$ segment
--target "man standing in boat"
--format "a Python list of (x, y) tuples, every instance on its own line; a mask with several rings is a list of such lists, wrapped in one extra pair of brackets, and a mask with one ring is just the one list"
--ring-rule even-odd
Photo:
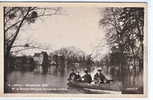
[(86, 75), (82, 76), (82, 81), (87, 83), (91, 83), (92, 82), (92, 78), (90, 74), (89, 74), (87, 69), (86, 68), (84, 72), (86, 73), (84, 74)]
[(101, 69), (98, 69), (96, 74), (94, 76), (94, 80), (95, 84), (99, 84), (104, 83), (104, 80), (106, 80), (105, 76), (103, 74)]

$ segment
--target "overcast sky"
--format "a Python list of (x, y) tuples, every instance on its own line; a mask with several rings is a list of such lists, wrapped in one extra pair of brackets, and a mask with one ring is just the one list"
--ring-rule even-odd
[[(99, 9), (91, 7), (73, 7), (70, 8), (66, 7), (68, 8), (63, 8), (63, 15), (57, 15), (49, 17), (43, 17), (40, 19), (36, 21), (36, 23), (30, 25), (24, 26), (26, 27), (19, 32), (21, 32), (18, 38), (18, 44), (24, 44), (24, 42), (29, 41), (34, 41), (48, 46), (51, 50), (55, 50), (64, 47), (68, 47), (73, 46), (82, 50), (87, 53), (89, 53), (93, 52), (100, 39), (102, 44), (106, 43), (105, 42), (103, 29), (99, 27), (99, 23), (98, 23), (101, 18), (101, 15)], [(105, 53), (106, 53), (107, 49), (105, 51), (103, 46), (103, 51), (100, 52)], [(33, 52), (34, 51), (29, 51), (25, 51), (26, 53)]]

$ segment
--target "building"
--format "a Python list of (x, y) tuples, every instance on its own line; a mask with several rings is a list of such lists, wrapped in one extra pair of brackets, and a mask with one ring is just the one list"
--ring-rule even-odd
[(28, 71), (32, 71), (34, 68), (34, 62), (32, 57), (30, 56), (14, 56), (10, 58), (10, 62), (9, 67), (11, 67), (11, 69), (18, 70)]
[(35, 65), (34, 72), (38, 72), (42, 73), (42, 68), (43, 58), (43, 54), (41, 53), (35, 53), (33, 57), (33, 59), (35, 63)]

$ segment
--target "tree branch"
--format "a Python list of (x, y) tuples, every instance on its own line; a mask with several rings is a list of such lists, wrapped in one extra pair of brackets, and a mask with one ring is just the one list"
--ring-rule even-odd
[(31, 7), (29, 7), (27, 12), (21, 21), (17, 30), (16, 31), (15, 35), (10, 44), (8, 47), (8, 51), (10, 51), (14, 42), (15, 41), (18, 34), (22, 25), (24, 21), (28, 15), (31, 9)]
[(12, 25), (11, 24), (8, 28), (7, 26), (7, 29), (4, 30), (5, 33), (14, 26), (18, 24), (18, 23), (22, 21), (23, 20), (20, 20), (18, 21)]

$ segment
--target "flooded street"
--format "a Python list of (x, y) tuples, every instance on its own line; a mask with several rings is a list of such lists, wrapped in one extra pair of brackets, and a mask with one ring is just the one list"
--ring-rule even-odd
[(67, 77), (65, 74), (64, 76), (49, 74), (45, 74), (30, 72), (14, 71), (10, 73), (9, 72), (8, 78), (9, 82), (8, 80), (8, 84), (10, 91), (10, 92), (21, 93), (84, 93), (84, 91), (79, 90), (71, 88), (68, 88), (67, 83)]

